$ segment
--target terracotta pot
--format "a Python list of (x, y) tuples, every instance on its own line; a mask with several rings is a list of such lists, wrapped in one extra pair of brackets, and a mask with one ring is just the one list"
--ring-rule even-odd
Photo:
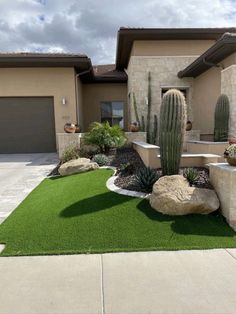
[(188, 131), (192, 130), (192, 122), (191, 121), (187, 121), (186, 126), (186, 131)]
[(81, 129), (80, 125), (76, 124), (75, 125), (75, 133), (81, 133)]
[(139, 130), (139, 125), (136, 123), (132, 123), (130, 126), (130, 131), (133, 132), (138, 132)]
[(67, 133), (75, 133), (76, 128), (75, 124), (71, 123), (66, 123), (64, 126), (64, 131)]
[(229, 165), (234, 166), (236, 166), (236, 159), (234, 158), (232, 158), (228, 156), (226, 156), (226, 159), (229, 164)]

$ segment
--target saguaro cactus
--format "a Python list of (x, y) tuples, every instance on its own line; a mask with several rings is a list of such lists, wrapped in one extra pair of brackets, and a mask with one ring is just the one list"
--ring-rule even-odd
[(223, 94), (221, 95), (220, 95), (217, 101), (215, 109), (215, 117), (214, 136), (214, 141), (217, 142), (221, 142), (228, 141), (229, 121), (229, 100), (227, 96), (228, 95)]
[(182, 150), (185, 130), (186, 124), (186, 105), (184, 96), (179, 90), (171, 89), (166, 92), (163, 99), (160, 111), (160, 123), (159, 134), (160, 150), (162, 171), (163, 175), (173, 175), (179, 173), (179, 169)]
[(133, 103), (134, 111), (137, 124), (138, 122), (139, 128), (141, 123), (140, 122), (140, 121), (137, 108), (136, 97), (134, 92), (133, 95)]
[(147, 105), (147, 127), (146, 125), (147, 133), (147, 142), (150, 143), (151, 143), (151, 109), (152, 105), (151, 90), (151, 74), (152, 73), (148, 72), (148, 86)]

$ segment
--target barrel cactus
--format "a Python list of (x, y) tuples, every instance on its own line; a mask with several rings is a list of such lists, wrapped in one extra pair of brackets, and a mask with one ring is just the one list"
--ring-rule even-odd
[(220, 95), (217, 101), (215, 109), (215, 117), (214, 136), (214, 141), (217, 142), (221, 142), (228, 141), (229, 121), (229, 100), (227, 96), (228, 95), (223, 94), (221, 95)]
[(160, 111), (160, 124), (159, 133), (160, 151), (162, 171), (163, 175), (171, 175), (178, 174), (180, 165), (181, 156), (186, 124), (186, 105), (184, 95), (178, 90), (172, 89), (167, 91), (164, 95)]

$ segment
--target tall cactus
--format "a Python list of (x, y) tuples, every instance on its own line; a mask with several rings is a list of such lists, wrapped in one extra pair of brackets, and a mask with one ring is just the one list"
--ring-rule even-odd
[(183, 144), (185, 130), (186, 124), (186, 105), (184, 96), (179, 90), (171, 89), (166, 92), (163, 99), (160, 111), (160, 125), (159, 132), (160, 150), (162, 171), (163, 175), (171, 175), (178, 174), (179, 172), (180, 163)]
[(151, 112), (152, 103), (151, 92), (151, 74), (152, 73), (148, 72), (148, 89), (147, 102), (148, 100), (147, 109), (147, 127), (146, 125), (147, 133), (147, 142), (150, 143), (151, 143)]
[(136, 121), (140, 127), (141, 122), (140, 124), (140, 121), (137, 108), (136, 97), (134, 92), (133, 94), (133, 104), (134, 110)]
[(214, 141), (217, 142), (221, 142), (228, 141), (229, 123), (229, 100), (227, 96), (228, 95), (223, 94), (221, 95), (220, 95), (217, 101), (215, 109), (215, 117), (214, 136)]

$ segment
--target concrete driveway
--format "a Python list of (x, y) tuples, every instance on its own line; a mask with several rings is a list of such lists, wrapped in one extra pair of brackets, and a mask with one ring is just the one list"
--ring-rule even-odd
[(58, 163), (58, 158), (56, 153), (41, 153), (39, 154), (1, 154), (0, 157), (0, 223), (2, 223), (10, 214), (23, 200), (55, 167)]

